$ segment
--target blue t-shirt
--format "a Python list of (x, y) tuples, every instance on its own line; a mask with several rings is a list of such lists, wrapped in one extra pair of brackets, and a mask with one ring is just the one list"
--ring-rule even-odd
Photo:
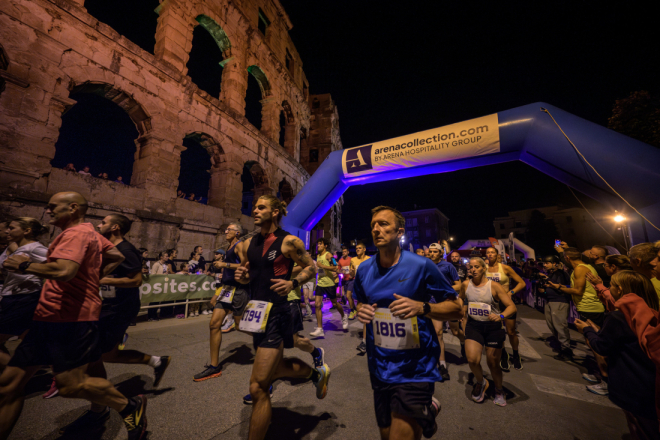
[[(389, 268), (383, 268), (378, 263), (379, 257), (368, 259), (359, 265), (354, 282), (354, 293), (360, 303), (372, 305), (376, 303), (378, 308), (387, 308), (395, 299), (393, 294), (411, 298), (417, 301), (426, 302), (433, 298), (438, 302), (456, 298), (456, 293), (448, 281), (438, 270), (431, 260), (403, 250), (397, 264)], [(381, 381), (387, 383), (428, 382), (441, 382), (442, 378), (437, 368), (437, 364), (440, 353), (439, 343), (431, 319), (423, 316), (417, 316), (420, 348), (408, 350), (393, 350), (374, 346), (373, 324), (366, 325), (367, 333), (366, 339), (369, 370), (371, 374)]]
[(452, 283), (460, 280), (458, 273), (454, 265), (444, 260), (439, 260), (441, 261), (437, 263), (437, 267), (444, 276)]

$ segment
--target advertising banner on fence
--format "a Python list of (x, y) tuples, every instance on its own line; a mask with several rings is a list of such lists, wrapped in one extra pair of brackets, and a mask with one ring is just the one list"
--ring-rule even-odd
[(151, 302), (156, 302), (192, 299), (200, 299), (211, 298), (215, 293), (216, 287), (221, 285), (214, 277), (202, 275), (143, 275), (143, 283), (140, 287), (141, 299), (142, 304), (146, 305)]
[(398, 169), (413, 167), (452, 160), (495, 153), (500, 152), (500, 143), (498, 121), (498, 114), (492, 114), (487, 116), (387, 140), (343, 150), (342, 164), (344, 177), (354, 177)]

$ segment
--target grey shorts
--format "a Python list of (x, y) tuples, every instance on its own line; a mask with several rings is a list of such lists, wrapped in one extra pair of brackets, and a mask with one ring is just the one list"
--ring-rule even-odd
[(247, 290), (240, 287), (236, 287), (236, 288), (231, 304), (223, 302), (222, 303), (219, 299), (216, 303), (215, 308), (222, 308), (225, 310), (232, 311), (235, 317), (241, 317), (249, 301), (249, 295)]
[(308, 290), (308, 291), (313, 293), (314, 291), (314, 283), (315, 282), (311, 281), (304, 284), (303, 283), (303, 288), (309, 289)]

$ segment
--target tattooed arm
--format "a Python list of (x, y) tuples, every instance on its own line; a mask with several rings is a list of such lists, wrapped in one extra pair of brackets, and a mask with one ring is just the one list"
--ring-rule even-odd
[(302, 268), (301, 272), (293, 279), (297, 279), (300, 285), (304, 284), (316, 275), (316, 269), (310, 256), (307, 252), (301, 239), (292, 235), (289, 235), (284, 239), (282, 252), (289, 258), (290, 258)]

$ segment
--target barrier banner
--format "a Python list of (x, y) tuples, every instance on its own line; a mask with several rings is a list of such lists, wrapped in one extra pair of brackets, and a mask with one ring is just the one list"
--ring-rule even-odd
[(215, 293), (216, 287), (220, 286), (220, 282), (211, 276), (201, 275), (187, 275), (143, 275), (143, 284), (139, 287), (141, 295), (141, 302), (144, 306), (151, 302), (158, 302), (191, 299), (204, 299), (211, 298)]
[(344, 177), (354, 177), (399, 169), (500, 152), (500, 144), (498, 120), (498, 114), (494, 114), (478, 118), (362, 146), (347, 149), (343, 150), (342, 163)]

